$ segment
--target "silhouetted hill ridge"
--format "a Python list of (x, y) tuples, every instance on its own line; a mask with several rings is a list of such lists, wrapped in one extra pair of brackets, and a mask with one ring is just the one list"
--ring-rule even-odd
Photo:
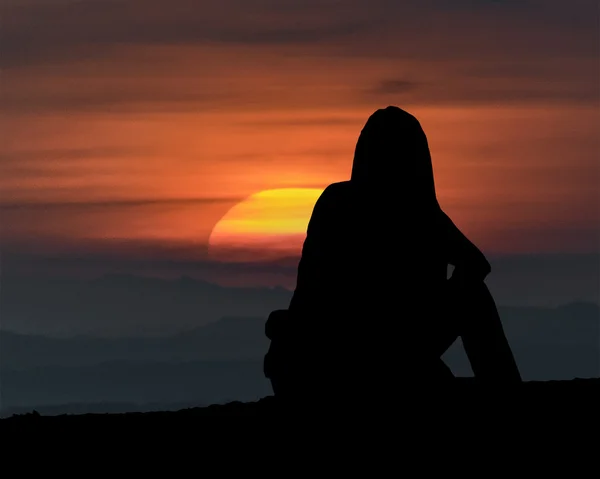
[[(90, 342), (50, 339), (51, 348), (47, 347), (47, 338), (35, 338), (43, 343), (38, 349), (24, 338), (7, 349), (5, 336), (0, 351), (5, 359), (12, 352), (14, 361), (22, 357), (21, 365), (30, 360), (28, 367), (9, 368), (9, 362), (1, 361), (4, 407), (63, 404), (69, 402), (164, 402), (200, 400), (204, 403), (219, 403), (232, 398), (245, 400), (268, 393), (270, 387), (262, 371), (262, 361), (268, 345), (264, 332), (264, 319), (230, 318), (197, 329), (165, 338), (141, 338), (116, 341), (90, 338)], [(521, 311), (504, 323), (524, 380), (567, 380), (576, 377), (600, 377), (600, 353), (598, 321), (569, 321), (554, 311)], [(458, 376), (470, 376), (471, 370), (458, 342), (443, 357)]]
[[(157, 421), (188, 421), (198, 418), (226, 416), (252, 416), (285, 412), (285, 408), (271, 395), (249, 402), (235, 401), (203, 407), (186, 408), (174, 411), (159, 411), (107, 414), (95, 414), (44, 416), (35, 411), (2, 419), (3, 425), (22, 425), (45, 424), (81, 426), (94, 424), (105, 425), (127, 424), (144, 422), (149, 425)], [(568, 381), (537, 381), (525, 382), (519, 386), (502, 388), (504, 401), (515, 401), (521, 410), (515, 411), (515, 419), (522, 423), (526, 416), (530, 422), (532, 415), (543, 415), (552, 414), (554, 419), (567, 416), (572, 420), (577, 416), (597, 414), (596, 406), (600, 396), (600, 378), (578, 378)], [(471, 379), (457, 380), (456, 386), (444, 388), (445, 394), (442, 390), (412, 391), (413, 399), (437, 396), (441, 393), (446, 400), (446, 408), (455, 405), (460, 405), (462, 410), (481, 417), (481, 396), (498, 398), (498, 387), (488, 387), (477, 386)], [(295, 414), (302, 413), (302, 404), (295, 404), (294, 409), (287, 411)], [(305, 404), (307, 409), (321, 406), (317, 395), (313, 404)], [(366, 410), (362, 411), (354, 409), (355, 415), (367, 414), (372, 415), (374, 411)], [(400, 402), (391, 401), (396, 404), (397, 414), (402, 415)], [(578, 404), (578, 409), (565, 408), (565, 406)], [(339, 403), (339, 411), (344, 410), (344, 403)], [(544, 407), (540, 407), (540, 401), (544, 402)], [(437, 411), (430, 409), (430, 414)], [(404, 398), (409, 400), (411, 395)]]
[(2, 329), (22, 332), (40, 332), (53, 336), (84, 335), (119, 337), (137, 335), (150, 336), (164, 336), (216, 321), (225, 316), (266, 317), (273, 310), (287, 307), (292, 293), (282, 288), (239, 288), (227, 287), (187, 277), (173, 280), (122, 274), (124, 275), (107, 275), (91, 280), (44, 278), (3, 278), (3, 286), (0, 290), (0, 301), (2, 305)]
[(16, 415), (28, 414), (35, 410), (42, 415), (48, 416), (82, 414), (117, 414), (135, 412), (174, 411), (178, 410), (205, 407), (211, 405), (199, 400), (194, 400), (177, 402), (173, 401), (153, 402), (119, 402), (117, 401), (70, 403), (47, 405), (42, 404), (31, 407), (14, 407), (4, 408), (1, 412), (0, 418), (7, 418)]
[[(68, 364), (91, 365), (110, 360), (120, 360), (156, 362), (260, 359), (268, 347), (268, 341), (264, 334), (266, 316), (243, 317), (239, 315), (229, 315), (203, 325), (184, 329), (167, 335), (146, 337), (132, 336), (111, 338), (82, 335), (66, 338), (23, 334), (0, 329), (0, 366), (3, 370)], [(572, 303), (556, 308), (537, 308), (503, 307), (499, 308), (508, 337), (517, 349), (532, 347), (577, 347), (600, 350), (596, 340), (600, 335), (600, 307), (592, 303)]]
[(69, 403), (90, 404), (99, 402), (110, 403), (170, 403), (196, 400), (205, 404), (219, 403), (234, 399), (249, 401), (262, 397), (270, 392), (270, 385), (262, 372), (262, 360), (246, 361), (223, 361), (140, 362), (130, 361), (108, 361), (92, 366), (71, 365), (67, 366), (43, 366), (20, 371), (8, 370), (2, 371), (2, 409), (40, 406), (53, 406)]
[(6, 331), (0, 331), (0, 366), (3, 370), (12, 369), (22, 369), (31, 367), (75, 364), (82, 365), (92, 365), (111, 360), (127, 360), (141, 362), (165, 362), (199, 360), (229, 360), (256, 359), (262, 356), (268, 346), (268, 341), (264, 334), (264, 318), (225, 317), (218, 321), (202, 326), (162, 337), (145, 337), (99, 338), (87, 335), (81, 335), (69, 338), (59, 338), (36, 335), (27, 335)]
[[(158, 278), (132, 274), (107, 274), (94, 279), (54, 278), (32, 278), (4, 275), (0, 295), (2, 307), (2, 329), (25, 333), (40, 333), (51, 336), (84, 335), (111, 337), (142, 335), (147, 337), (168, 335), (216, 321), (225, 316), (256, 317), (267, 317), (272, 310), (286, 308), (293, 292), (281, 287), (232, 287), (220, 285), (185, 275), (175, 279)], [(573, 308), (593, 308), (599, 305), (591, 303), (573, 303)]]

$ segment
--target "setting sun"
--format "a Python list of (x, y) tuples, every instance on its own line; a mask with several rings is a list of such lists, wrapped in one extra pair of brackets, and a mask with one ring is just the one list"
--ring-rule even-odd
[(259, 260), (299, 254), (306, 234), (306, 229), (316, 201), (322, 193), (322, 189), (296, 188), (286, 188), (263, 191), (252, 195), (229, 210), (217, 224), (210, 235), (209, 246), (209, 254), (212, 259), (223, 261), (246, 261)]

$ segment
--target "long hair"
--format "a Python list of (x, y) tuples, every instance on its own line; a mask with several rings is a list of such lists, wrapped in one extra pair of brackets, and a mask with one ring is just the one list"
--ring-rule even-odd
[(427, 138), (418, 120), (411, 114), (395, 106), (390, 106), (376, 111), (369, 117), (361, 132), (356, 145), (351, 177), (351, 181), (357, 188), (365, 190), (368, 195), (383, 195), (411, 205), (411, 209), (438, 209), (439, 205), (436, 194), (432, 163)]

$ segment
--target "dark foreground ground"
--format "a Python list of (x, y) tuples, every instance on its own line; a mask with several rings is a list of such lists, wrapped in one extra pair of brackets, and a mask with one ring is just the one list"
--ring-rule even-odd
[(340, 402), (325, 404), (318, 398), (310, 405), (303, 403), (284, 408), (272, 395), (251, 403), (232, 402), (228, 404), (161, 412), (43, 416), (31, 413), (0, 420), (2, 463), (5, 470), (40, 472), (41, 477), (52, 475), (79, 477), (92, 471), (102, 476), (179, 478), (196, 474), (201, 477), (240, 471), (244, 476), (278, 471), (281, 478), (305, 469), (311, 478), (328, 467), (333, 473), (348, 470), (354, 477), (359, 469), (366, 478), (388, 477), (388, 470), (429, 470), (436, 473), (442, 465), (446, 474), (465, 473), (465, 465), (477, 471), (476, 478), (486, 472), (512, 474), (516, 471), (539, 475), (561, 474), (568, 478), (584, 477), (597, 468), (598, 432), (600, 425), (600, 378), (568, 381), (530, 382), (509, 390), (462, 385), (448, 389), (400, 387), (395, 397), (376, 398), (365, 403)]
[[(591, 421), (599, 419), (598, 408), (600, 401), (600, 378), (565, 381), (525, 382), (519, 387), (506, 389), (477, 386), (467, 381), (446, 390), (419, 391), (417, 395), (399, 386), (397, 398), (386, 398), (385, 403), (398, 413), (402, 413), (402, 406), (413, 399), (412, 408), (418, 405), (433, 411), (446, 410), (449, 414), (453, 410), (475, 414), (490, 410), (490, 406), (499, 411), (508, 411), (514, 408), (514, 414), (531, 416), (551, 414), (558, 419), (579, 416), (587, 417)], [(93, 414), (44, 416), (34, 411), (0, 420), (0, 428), (11, 426), (47, 426), (61, 428), (75, 426), (96, 426), (107, 425), (114, 427), (139, 425), (150, 426), (187, 423), (201, 424), (203, 420), (215, 418), (242, 417), (274, 417), (291, 411), (295, 416), (309, 409), (302, 404), (284, 408), (272, 395), (255, 402), (232, 402), (227, 404), (181, 410), (114, 414)], [(317, 400), (312, 407), (325, 414), (344, 411), (344, 404), (324, 405)], [(374, 401), (364, 413), (372, 414), (383, 411), (383, 401)], [(359, 406), (354, 404), (352, 414), (357, 414)]]

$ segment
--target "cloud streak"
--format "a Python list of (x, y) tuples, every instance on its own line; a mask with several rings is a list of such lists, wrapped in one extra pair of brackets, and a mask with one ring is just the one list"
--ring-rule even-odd
[[(220, 263), (204, 259), (186, 260), (175, 257), (166, 260), (164, 256), (144, 256), (140, 254), (126, 257), (119, 257), (104, 251), (81, 254), (24, 254), (9, 250), (4, 250), (2, 281), (12, 281), (16, 278), (96, 278), (106, 274), (133, 274), (177, 279), (183, 275), (231, 286), (282, 286), (292, 291), (295, 286), (298, 257), (290, 257), (268, 262), (236, 263)], [(487, 282), (500, 305), (556, 305), (572, 301), (588, 301), (599, 302), (598, 289), (600, 282), (600, 272), (596, 267), (599, 258), (597, 254), (549, 254), (489, 256), (493, 270)], [(549, 269), (555, 274), (548, 275)]]
[(426, 0), (399, 2), (387, 0), (305, 1), (173, 0), (166, 6), (162, 0), (88, 0), (73, 2), (50, 0), (42, 2), (5, 2), (0, 65), (4, 71), (2, 109), (6, 114), (91, 113), (158, 113), (199, 111), (321, 108), (336, 104), (368, 105), (381, 101), (415, 104), (588, 103), (597, 101), (599, 75), (597, 31), (597, 4), (588, 0), (508, 1), (503, 2)]
[(584, 0), (510, 1), (464, 0), (179, 0), (3, 0), (0, 66), (3, 71), (0, 117), (4, 143), (0, 159), (1, 214), (4, 246), (27, 254), (63, 251), (92, 256), (103, 248), (140, 257), (200, 261), (211, 229), (231, 204), (256, 191), (281, 187), (323, 186), (349, 177), (355, 141), (372, 110), (394, 103), (407, 108), (423, 121), (431, 142), (440, 197), (478, 242), (503, 249), (587, 250), (597, 237), (594, 176), (597, 162), (597, 105), (599, 93), (597, 2)]
[(243, 200), (244, 197), (202, 197), (198, 198), (155, 198), (133, 199), (99, 201), (43, 203), (33, 202), (8, 202), (0, 204), (0, 213), (12, 211), (37, 211), (42, 210), (46, 211), (85, 210), (89, 211), (96, 209), (119, 209), (131, 207), (157, 206), (166, 205), (217, 205), (221, 204), (228, 205), (235, 204)]
[[(87, 0), (76, 2), (65, 2), (56, 0), (41, 3), (35, 2), (26, 5), (10, 4), (5, 6), (6, 26), (3, 30), (3, 67), (17, 67), (35, 63), (41, 64), (58, 63), (84, 59), (92, 55), (101, 56), (110, 53), (110, 49), (125, 45), (185, 45), (206, 43), (273, 45), (313, 44), (357, 34), (366, 27), (358, 16), (345, 20), (344, 15), (324, 16), (313, 1), (300, 8), (294, 8), (294, 2), (277, 2), (263, 1), (245, 2), (238, 0), (204, 0), (200, 2), (189, 0), (175, 0), (166, 5), (160, 0)], [(327, 2), (319, 8), (327, 11), (327, 5), (336, 2)]]
[[(559, 56), (568, 48), (572, 54), (580, 46), (580, 53), (593, 53), (597, 51), (595, 39), (597, 4), (590, 0), (576, 0), (566, 3), (561, 0), (496, 2), (490, 1), (411, 0), (403, 2), (384, 0), (329, 0), (325, 1), (269, 0), (172, 0), (167, 6), (161, 0), (87, 0), (75, 2), (50, 0), (42, 2), (17, 3), (12, 1), (4, 5), (5, 22), (2, 35), (4, 67), (88, 58), (90, 54), (111, 53), (111, 48), (133, 45), (204, 45), (208, 44), (278, 46), (317, 46), (323, 53), (333, 47), (338, 55), (363, 55), (368, 48), (373, 54), (432, 59), (468, 57), (485, 51), (489, 54), (508, 53), (505, 41), (521, 46), (520, 50), (511, 51), (512, 55), (530, 52), (552, 56), (545, 49), (548, 41), (557, 47), (552, 53)], [(432, 48), (444, 37), (444, 48)]]

